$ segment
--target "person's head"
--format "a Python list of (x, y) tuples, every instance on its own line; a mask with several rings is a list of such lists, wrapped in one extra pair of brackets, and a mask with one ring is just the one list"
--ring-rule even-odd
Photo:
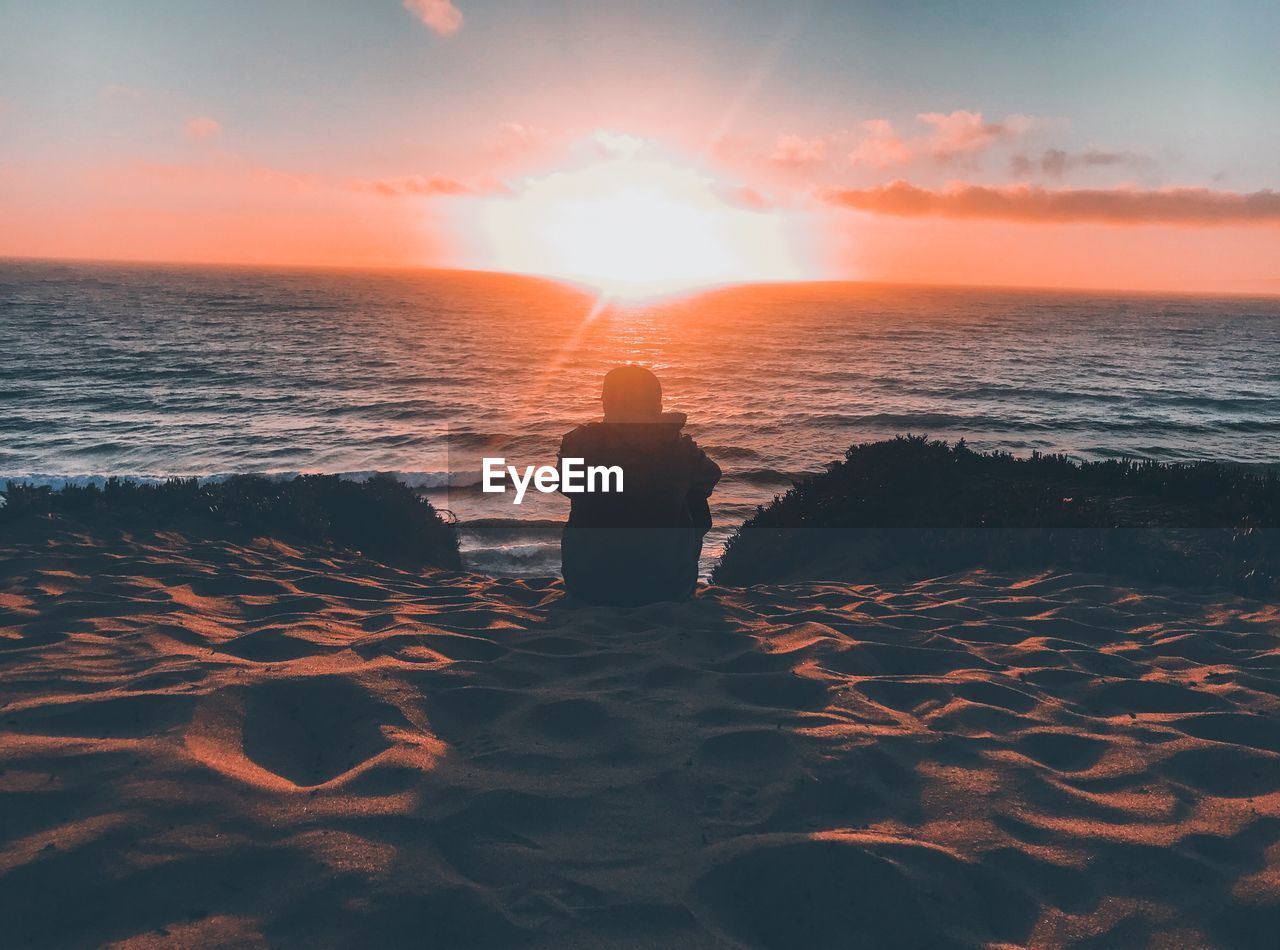
[(613, 369), (604, 377), (602, 398), (606, 422), (646, 422), (657, 421), (662, 413), (662, 392), (660, 382), (652, 372), (638, 365), (625, 365)]

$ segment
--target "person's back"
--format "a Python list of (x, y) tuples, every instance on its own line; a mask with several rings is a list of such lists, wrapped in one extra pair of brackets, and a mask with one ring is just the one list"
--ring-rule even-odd
[(685, 415), (661, 412), (661, 389), (656, 377), (639, 366), (625, 366), (608, 373), (604, 386), (605, 421), (581, 426), (563, 437), (560, 458), (583, 459), (586, 466), (617, 466), (623, 472), (622, 491), (577, 493), (570, 495), (573, 507), (562, 538), (562, 565), (566, 588), (577, 597), (598, 604), (631, 605), (686, 597), (694, 591), (703, 537), (712, 524), (707, 500), (720, 476), (720, 470), (690, 438), (681, 433)]

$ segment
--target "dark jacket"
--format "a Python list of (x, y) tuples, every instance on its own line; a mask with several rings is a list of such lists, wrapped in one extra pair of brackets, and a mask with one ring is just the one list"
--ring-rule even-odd
[(588, 492), (568, 494), (572, 510), (562, 538), (562, 565), (566, 588), (576, 596), (595, 604), (632, 605), (687, 597), (695, 587), (703, 537), (712, 525), (707, 501), (722, 473), (690, 437), (680, 434), (686, 418), (682, 413), (664, 413), (660, 421), (651, 423), (599, 422), (580, 426), (563, 437), (560, 458), (582, 458), (587, 466), (619, 466), (623, 472), (623, 492)]

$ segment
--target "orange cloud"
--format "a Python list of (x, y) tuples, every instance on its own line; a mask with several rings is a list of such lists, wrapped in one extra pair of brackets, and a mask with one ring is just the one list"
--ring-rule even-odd
[(424, 23), (429, 29), (442, 36), (452, 36), (463, 26), (463, 15), (450, 0), (403, 0), (404, 7)]
[(892, 124), (886, 119), (872, 119), (862, 124), (868, 135), (854, 148), (849, 157), (849, 163), (870, 165), (880, 169), (907, 164), (914, 158), (914, 151), (911, 145), (899, 137)]
[(915, 118), (933, 130), (927, 135), (904, 140), (890, 121), (883, 119), (873, 119), (861, 124), (867, 135), (854, 147), (849, 156), (849, 163), (869, 165), (882, 169), (908, 164), (923, 156), (944, 164), (962, 160), (972, 161), (981, 152), (993, 144), (1018, 141), (1037, 124), (1033, 117), (1017, 114), (1006, 116), (1003, 121), (986, 121), (980, 112), (958, 110), (950, 113), (920, 113)]
[(430, 176), (413, 175), (393, 180), (379, 180), (359, 183), (357, 187), (390, 197), (409, 195), (427, 196), (450, 195), (458, 195), (470, 193), (469, 187), (459, 180), (446, 176)]
[(985, 122), (981, 113), (959, 110), (948, 114), (934, 113), (924, 113), (917, 116), (918, 120), (931, 126), (934, 132), (926, 142), (926, 147), (932, 156), (942, 161), (949, 161), (959, 156), (981, 151), (995, 142), (1018, 139), (1036, 124), (1031, 117), (1018, 114), (1007, 116), (1003, 122)]
[(962, 183), (943, 190), (927, 190), (900, 180), (882, 186), (864, 189), (831, 189), (822, 194), (829, 204), (882, 215), (905, 217), (935, 216), (940, 217), (1050, 223), (1092, 222), (1114, 224), (1168, 224), (1197, 226), (1280, 223), (1280, 193), (1271, 190), (1243, 193), (1197, 188), (1142, 190), (1136, 188), (1051, 190), (1022, 184), (996, 188)]
[(796, 135), (783, 135), (778, 138), (773, 152), (770, 156), (770, 161), (781, 166), (798, 169), (821, 164), (826, 161), (828, 144), (826, 139), (821, 137), (807, 139)]
[(399, 178), (357, 182), (356, 187), (360, 190), (371, 191), (387, 197), (417, 196), (422, 197), (434, 197), (501, 193), (507, 191), (507, 186), (499, 182), (487, 180), (478, 184), (470, 184), (459, 179), (443, 175), (411, 175)]
[(207, 116), (190, 118), (185, 125), (185, 132), (187, 137), (192, 140), (206, 140), (222, 135), (222, 125), (214, 119)]

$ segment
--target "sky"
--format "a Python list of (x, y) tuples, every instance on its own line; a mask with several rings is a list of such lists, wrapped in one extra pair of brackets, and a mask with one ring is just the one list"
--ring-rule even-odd
[(0, 256), (351, 266), (463, 266), (627, 280), (828, 279), (1238, 292), (1280, 292), (1280, 56), (1280, 6), (1272, 2), (952, 2), (572, 0), (118, 0), (0, 0)]

